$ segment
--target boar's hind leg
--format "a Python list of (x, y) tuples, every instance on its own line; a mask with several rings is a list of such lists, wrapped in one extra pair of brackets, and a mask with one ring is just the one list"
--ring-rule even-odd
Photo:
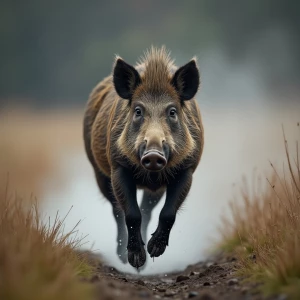
[(163, 189), (156, 192), (153, 192), (146, 190), (144, 192), (140, 208), (141, 208), (142, 218), (142, 227), (141, 225), (142, 237), (145, 242), (147, 239), (147, 230), (149, 222), (150, 222), (151, 216), (152, 211), (154, 208), (158, 203), (162, 197), (165, 191)]
[(166, 200), (159, 217), (159, 222), (158, 226), (156, 230), (153, 234), (147, 246), (147, 250), (151, 257), (157, 257), (163, 254), (167, 245), (168, 245), (170, 232), (175, 221), (177, 211), (185, 199), (190, 189), (192, 181), (192, 170), (188, 169), (182, 171), (178, 174), (175, 177), (168, 185), (167, 188)]
[(141, 232), (141, 213), (137, 202), (136, 191), (136, 184), (132, 175), (130, 171), (122, 166), (119, 166), (112, 171), (112, 185), (115, 197), (116, 197), (125, 213), (125, 219), (127, 228), (128, 236), (128, 242), (127, 246), (128, 254), (128, 260), (130, 264), (134, 267), (138, 268), (144, 265), (146, 258), (146, 254), (144, 248), (144, 243), (142, 239)]
[(99, 172), (97, 172), (96, 175), (97, 182), (100, 189), (104, 196), (111, 202), (113, 210), (113, 214), (115, 218), (117, 226), (117, 254), (120, 259), (123, 263), (127, 262), (126, 244), (127, 236), (124, 214), (113, 194), (110, 178), (106, 177), (106, 176)]

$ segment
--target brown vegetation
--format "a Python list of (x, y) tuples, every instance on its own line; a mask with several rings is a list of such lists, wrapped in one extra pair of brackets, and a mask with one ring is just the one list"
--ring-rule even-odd
[(28, 209), (24, 208), (21, 199), (15, 196), (9, 196), (8, 189), (1, 186), (0, 195), (0, 299), (28, 299), (32, 300), (63, 299), (92, 299), (91, 288), (85, 284), (80, 282), (78, 275), (86, 275), (91, 272), (91, 268), (75, 250), (79, 247), (82, 239), (76, 237), (76, 225), (71, 232), (64, 233), (64, 219), (60, 221), (57, 216), (53, 224), (43, 222), (40, 218), (36, 205)]
[(251, 192), (248, 188), (247, 182), (245, 181), (239, 197), (244, 201), (235, 201), (231, 203), (232, 220), (224, 219), (226, 225), (222, 231), (223, 235), (223, 249), (232, 253), (237, 253), (241, 259), (241, 263), (239, 271), (242, 274), (250, 275), (250, 278), (264, 282), (263, 288), (266, 293), (274, 293), (283, 292), (289, 294), (292, 298), (299, 299), (300, 295), (300, 153), (298, 141), (296, 144), (296, 154), (293, 156), (284, 135), (285, 146), (288, 168), (284, 168), (282, 175), (271, 163), (273, 171), (273, 176), (266, 181), (267, 185), (263, 184), (261, 177), (256, 179)]

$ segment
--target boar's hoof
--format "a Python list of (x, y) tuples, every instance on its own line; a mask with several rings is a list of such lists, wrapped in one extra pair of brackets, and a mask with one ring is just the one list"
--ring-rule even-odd
[(146, 260), (146, 254), (143, 246), (142, 246), (139, 252), (134, 251), (130, 251), (128, 248), (128, 261), (130, 264), (131, 265), (136, 268), (139, 268), (143, 266)]
[(150, 257), (158, 257), (163, 254), (168, 244), (168, 237), (158, 231), (156, 231), (152, 236), (152, 237), (148, 243), (147, 248), (148, 252), (150, 255)]

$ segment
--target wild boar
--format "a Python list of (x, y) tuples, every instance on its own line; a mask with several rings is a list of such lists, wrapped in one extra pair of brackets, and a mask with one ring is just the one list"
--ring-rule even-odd
[[(201, 80), (195, 58), (178, 69), (164, 47), (158, 49), (153, 47), (145, 54), (135, 67), (126, 63), (121, 57), (116, 57), (112, 73), (95, 87), (90, 96), (84, 118), (84, 138), (87, 155), (94, 169), (98, 185), (104, 196), (111, 202), (118, 229), (117, 243), (118, 241), (117, 253), (124, 262), (128, 259), (129, 263), (134, 267), (138, 268), (144, 265), (146, 258), (144, 247), (146, 239), (146, 231), (151, 215), (151, 211), (166, 191), (166, 198), (165, 203), (160, 213), (158, 226), (148, 243), (147, 250), (151, 257), (157, 257), (163, 254), (169, 242), (169, 236), (176, 217), (176, 213), (187, 196), (192, 183), (192, 176), (201, 158), (204, 143), (203, 128), (200, 112), (195, 97)], [(137, 189), (143, 189), (144, 193), (140, 209), (137, 200)]]

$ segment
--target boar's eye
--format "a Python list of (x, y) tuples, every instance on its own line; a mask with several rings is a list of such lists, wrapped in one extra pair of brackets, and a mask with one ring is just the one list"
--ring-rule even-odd
[(138, 107), (135, 107), (134, 115), (133, 116), (133, 120), (136, 124), (140, 124), (141, 121), (142, 123), (143, 117), (143, 111), (141, 107), (137, 106)]
[(136, 107), (135, 110), (135, 117), (143, 116), (142, 115), (142, 111), (140, 107)]
[(173, 108), (171, 109), (170, 110), (169, 115), (173, 117), (176, 116), (176, 110), (177, 109)]
[(177, 119), (177, 113), (176, 108), (172, 107), (169, 109), (169, 117), (174, 121), (178, 120)]

